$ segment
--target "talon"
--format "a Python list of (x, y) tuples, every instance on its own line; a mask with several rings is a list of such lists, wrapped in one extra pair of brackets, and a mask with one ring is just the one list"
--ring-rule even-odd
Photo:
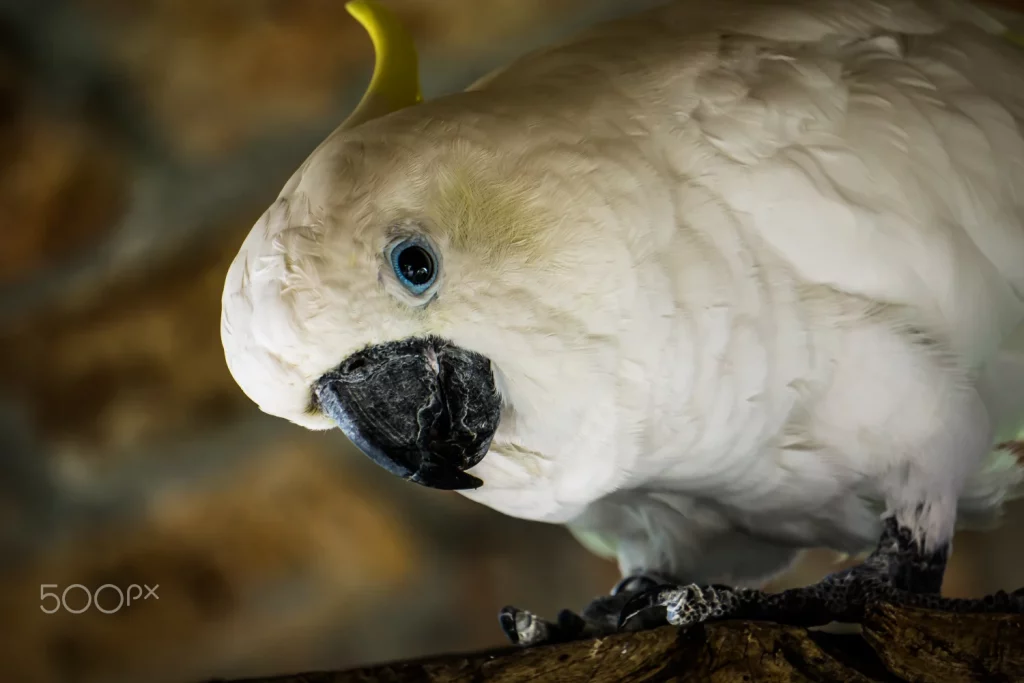
[(517, 628), (517, 614), (521, 611), (512, 606), (506, 606), (499, 611), (499, 621), (500, 627), (512, 644), (519, 644), (520, 640), (519, 632)]
[(554, 626), (530, 612), (511, 606), (507, 606), (499, 612), (499, 622), (503, 631), (513, 644), (523, 646), (531, 646), (552, 641), (559, 635), (553, 631)]
[(621, 630), (633, 619), (646, 610), (659, 606), (657, 589), (651, 589), (639, 593), (628, 600), (620, 612), (616, 629)]

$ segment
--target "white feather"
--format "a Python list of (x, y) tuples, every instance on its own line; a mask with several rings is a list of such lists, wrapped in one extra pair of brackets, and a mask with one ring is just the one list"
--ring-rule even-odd
[[(491, 358), (506, 406), (491, 452), (472, 470), (486, 485), (465, 495), (514, 516), (563, 523), (615, 550), (624, 570), (656, 569), (703, 580), (756, 581), (784, 568), (802, 548), (825, 546), (854, 554), (872, 545), (882, 511), (898, 515), (929, 547), (949, 541), (959, 505), (966, 521), (990, 518), (1021, 483), (1020, 467), (1004, 455), (989, 457), (996, 435), (1017, 428), (1024, 417), (1024, 343), (1012, 336), (1024, 320), (1024, 53), (998, 36), (1001, 24), (966, 3), (899, 0), (721, 0), (715, 3), (681, 2), (597, 28), (566, 44), (527, 56), (470, 89), (332, 135), (302, 166), (244, 244), (225, 282), (223, 339), (230, 368), (242, 388), (266, 411), (315, 429), (330, 425), (308, 411), (310, 382), (368, 343), (434, 333)], [(443, 251), (443, 282), (429, 306), (413, 306), (379, 258), (390, 228), (418, 224)]]

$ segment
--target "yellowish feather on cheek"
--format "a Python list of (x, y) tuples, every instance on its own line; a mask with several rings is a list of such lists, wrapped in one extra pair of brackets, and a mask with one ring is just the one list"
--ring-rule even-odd
[(470, 254), (479, 259), (481, 264), (492, 266), (500, 265), (508, 259), (535, 261), (542, 253), (546, 221), (544, 213), (533, 200), (534, 191), (521, 181), (513, 180), (500, 181), (481, 178), (467, 172), (448, 173), (441, 179), (433, 206), (432, 222), (447, 239), (452, 250)]

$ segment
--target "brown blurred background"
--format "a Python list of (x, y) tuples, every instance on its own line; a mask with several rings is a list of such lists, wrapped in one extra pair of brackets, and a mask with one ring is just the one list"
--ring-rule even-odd
[[(219, 339), (219, 298), (225, 271), (242, 239), (292, 171), (358, 100), (371, 70), (370, 42), (337, 0), (0, 0), (0, 682), (156, 683), (326, 668), (504, 644), (495, 617), (502, 604), (514, 603), (550, 614), (606, 591), (618, 576), (613, 566), (586, 553), (563, 529), (509, 519), (450, 493), (431, 491), (396, 480), (353, 451), (339, 433), (313, 434), (257, 413), (225, 371)], [(390, 0), (421, 48), (425, 95), (453, 91), (519, 53), (639, 4), (625, 0)], [(946, 588), (951, 595), (972, 595), (1024, 584), (1024, 552), (1011, 523), (995, 534), (960, 536)], [(43, 614), (40, 584), (100, 586), (159, 583), (158, 596), (107, 615), (98, 612)], [(832, 557), (816, 553), (783, 583), (811, 582), (832, 565)], [(86, 601), (80, 590), (67, 596), (76, 609)]]

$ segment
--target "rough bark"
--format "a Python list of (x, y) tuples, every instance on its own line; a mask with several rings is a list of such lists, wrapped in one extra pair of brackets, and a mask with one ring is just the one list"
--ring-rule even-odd
[(972, 681), (999, 682), (1024, 681), (1024, 615), (957, 615), (882, 605), (870, 610), (858, 633), (838, 634), (761, 622), (725, 622), (688, 629), (667, 628), (524, 650), (510, 649), (386, 664), (339, 672), (309, 673), (250, 680), (245, 683), (428, 683), (549, 681), (555, 683), (634, 683), (675, 681), (690, 683), (808, 682), (839, 683), (958, 683)]

